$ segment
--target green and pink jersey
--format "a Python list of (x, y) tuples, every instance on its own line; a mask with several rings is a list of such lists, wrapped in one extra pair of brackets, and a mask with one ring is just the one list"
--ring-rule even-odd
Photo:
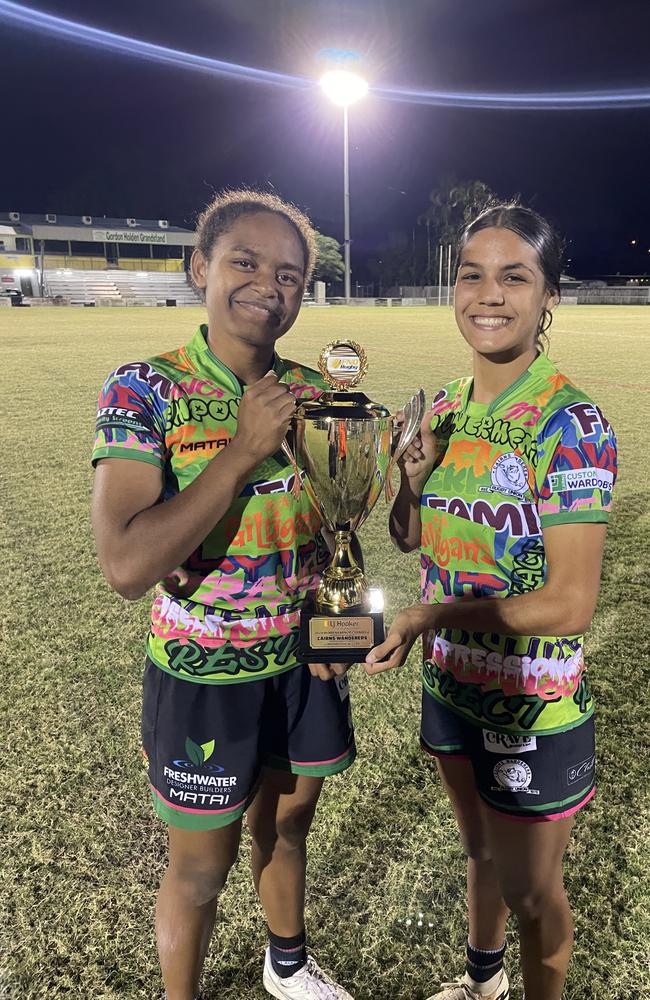
[[(147, 646), (148, 656), (164, 671), (191, 681), (214, 684), (243, 682), (273, 675), (295, 667), (300, 607), (318, 584), (329, 555), (320, 531), (321, 523), (303, 490), (297, 502), (292, 495), (293, 469), (281, 450), (256, 467), (250, 480), (222, 518), (183, 565), (190, 579), (180, 595), (157, 585)], [(99, 398), (93, 463), (104, 458), (123, 458), (150, 463), (161, 470), (162, 499), (166, 501), (188, 486), (214, 456), (227, 447), (237, 430), (237, 415), (244, 388), (236, 376), (210, 351), (203, 326), (186, 346), (154, 358), (122, 365), (107, 378)], [(300, 400), (316, 398), (327, 387), (317, 372), (275, 356), (273, 370)]]
[[(426, 483), (421, 498), (421, 548), (422, 600), (427, 603), (453, 602), (467, 598), (505, 598), (536, 590), (544, 584), (547, 571), (542, 529), (551, 525), (608, 521), (616, 472), (616, 441), (613, 430), (597, 406), (541, 353), (526, 371), (489, 405), (471, 402), (472, 378), (463, 378), (446, 385), (434, 399), (430, 424), (441, 444), (442, 456)], [(469, 721), (500, 732), (546, 734), (570, 729), (591, 716), (593, 705), (583, 657), (582, 635), (524, 636), (493, 634), (445, 628), (424, 633), (424, 684), (429, 693)]]

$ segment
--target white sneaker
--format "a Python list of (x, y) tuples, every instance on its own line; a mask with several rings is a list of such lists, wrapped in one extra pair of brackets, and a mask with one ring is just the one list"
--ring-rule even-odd
[(508, 979), (504, 970), (501, 970), (501, 977), (497, 983), (496, 989), (488, 994), (477, 992), (470, 988), (466, 974), (460, 979), (453, 983), (441, 983), (441, 991), (428, 998), (428, 1000), (509, 1000), (510, 996)]
[(270, 951), (267, 947), (266, 952), (263, 979), (263, 984), (268, 993), (279, 1000), (353, 1000), (352, 996), (320, 969), (313, 957), (309, 956), (305, 965), (290, 977), (283, 979), (276, 974), (273, 968), (270, 957)]

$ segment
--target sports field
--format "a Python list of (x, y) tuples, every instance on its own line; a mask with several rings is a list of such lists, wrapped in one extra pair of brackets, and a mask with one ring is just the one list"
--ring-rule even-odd
[[(139, 748), (139, 687), (149, 601), (126, 605), (104, 582), (96, 564), (89, 523), (90, 463), (96, 396), (105, 375), (120, 362), (144, 358), (187, 340), (204, 315), (201, 309), (62, 309), (0, 310), (2, 442), (0, 491), (3, 507), (2, 719), (0, 996), (20, 1000), (158, 998), (160, 989), (152, 924), (154, 900), (165, 857), (165, 833), (150, 810)], [(648, 430), (650, 426), (650, 308), (566, 307), (559, 309), (551, 334), (551, 357), (599, 403), (618, 431), (620, 475), (608, 539), (600, 604), (586, 645), (599, 718), (599, 793), (579, 816), (566, 865), (568, 890), (576, 918), (576, 947), (565, 1000), (633, 1000), (648, 995), (647, 950), (650, 932), (647, 698), (649, 649), (648, 600)], [(418, 750), (419, 677), (416, 651), (404, 670), (370, 679), (353, 667), (351, 680), (360, 755), (354, 769), (328, 781), (310, 840), (308, 933), (315, 955), (361, 1000), (423, 1000), (438, 982), (461, 972), (464, 949), (464, 864), (452, 816), (433, 770)], [(374, 398), (395, 407), (423, 384), (429, 402), (437, 386), (468, 370), (468, 353), (446, 308), (305, 310), (280, 351), (312, 365), (328, 340), (349, 335), (366, 345), (371, 367), (363, 389)], [(223, 896), (205, 981), (206, 1000), (260, 1000), (265, 925), (248, 875), (246, 834), (239, 861)], [(418, 597), (418, 557), (399, 555), (388, 542), (383, 502), (360, 532), (369, 575), (386, 589), (389, 616)], [(517, 1000), (521, 997), (515, 932), (510, 932), (506, 959)]]

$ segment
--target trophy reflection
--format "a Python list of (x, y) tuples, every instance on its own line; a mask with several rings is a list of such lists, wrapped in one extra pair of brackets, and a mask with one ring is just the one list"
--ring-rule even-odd
[(381, 591), (370, 587), (360, 562), (352, 550), (353, 534), (367, 518), (383, 490), (390, 496), (390, 474), (395, 463), (417, 434), (424, 414), (424, 394), (422, 389), (405, 405), (401, 422), (384, 406), (369, 399), (364, 393), (350, 391), (360, 383), (367, 370), (365, 351), (353, 341), (343, 340), (328, 345), (320, 355), (319, 368), (330, 389), (314, 401), (304, 402), (298, 407), (293, 423), (294, 460), (302, 476), (295, 478), (299, 490), (301, 477), (311, 503), (334, 538), (334, 553), (312, 600), (301, 612), (299, 655), (303, 662), (357, 662), (364, 659), (368, 651), (384, 640), (383, 597)]

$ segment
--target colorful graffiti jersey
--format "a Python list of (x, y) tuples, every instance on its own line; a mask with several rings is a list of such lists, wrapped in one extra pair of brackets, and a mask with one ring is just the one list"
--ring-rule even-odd
[[(292, 496), (293, 470), (281, 450), (261, 463), (228, 511), (183, 565), (190, 578), (180, 597), (159, 585), (154, 600), (147, 654), (161, 668), (185, 679), (206, 683), (233, 683), (272, 675), (295, 666), (300, 606), (317, 586), (329, 555), (320, 532), (320, 521), (303, 490), (298, 502)], [(108, 377), (100, 395), (93, 463), (103, 458), (128, 458), (151, 463), (161, 469), (164, 500), (168, 500), (191, 483), (215, 454), (227, 446), (236, 431), (238, 407), (244, 390), (236, 376), (218, 360), (208, 347), (202, 327), (185, 347), (149, 360), (122, 365)], [(274, 371), (299, 399), (315, 398), (326, 387), (317, 372), (275, 357)]]
[[(470, 401), (472, 378), (461, 379), (446, 386), (434, 400), (431, 425), (441, 445), (442, 456), (425, 485), (421, 499), (422, 601), (430, 603), (452, 602), (467, 597), (511, 597), (541, 588), (548, 572), (541, 528), (562, 523), (608, 521), (616, 470), (616, 441), (612, 429), (600, 410), (541, 354), (520, 378), (488, 406)], [(514, 733), (550, 733), (572, 728), (592, 714), (592, 702), (584, 666), (582, 636), (511, 636), (442, 628), (424, 635), (424, 683), (429, 693), (475, 723)]]

